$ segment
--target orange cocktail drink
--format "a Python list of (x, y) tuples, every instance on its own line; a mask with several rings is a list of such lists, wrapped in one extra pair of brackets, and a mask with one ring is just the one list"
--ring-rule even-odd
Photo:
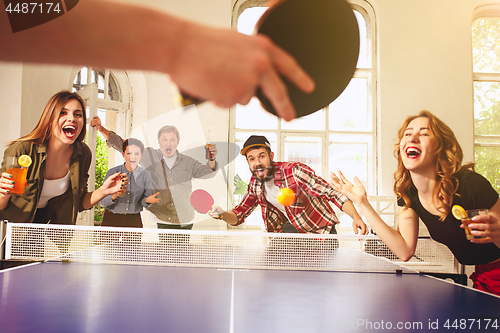
[(6, 172), (12, 176), (13, 188), (9, 190), (9, 193), (12, 194), (22, 195), (26, 184), (26, 180), (28, 168), (31, 164), (31, 159), (28, 155), (23, 155), (19, 157), (6, 157)]
[(26, 178), (28, 169), (26, 168), (18, 167), (20, 168), (8, 168), (7, 167), (6, 172), (12, 175), (12, 181), (14, 181), (14, 187), (8, 191), (10, 192), (8, 193), (22, 195), (24, 191), (24, 189), (26, 182)]

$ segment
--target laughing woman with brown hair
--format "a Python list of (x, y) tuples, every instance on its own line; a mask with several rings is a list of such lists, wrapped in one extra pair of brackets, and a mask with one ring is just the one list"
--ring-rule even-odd
[[(27, 222), (65, 224), (75, 224), (79, 212), (90, 208), (107, 195), (120, 192), (122, 184), (127, 184), (127, 178), (122, 179), (121, 174), (117, 173), (107, 179), (101, 187), (92, 192), (87, 192), (88, 172), (91, 162), (91, 152), (89, 148), (84, 142), (86, 131), (86, 124), (85, 105), (83, 100), (78, 94), (67, 91), (62, 91), (51, 97), (46, 106), (35, 128), (28, 134), (10, 143), (9, 147), (4, 151), (4, 158), (0, 171), (0, 219), (15, 222)], [(15, 185), (11, 174), (6, 172), (6, 160), (13, 157), (17, 158), (25, 154), (30, 157), (32, 162), (27, 171), (26, 185), (22, 194), (17, 195), (10, 192)]]
[[(402, 260), (409, 260), (415, 252), (418, 236), (419, 217), (427, 227), (432, 238), (448, 247), (460, 263), (467, 265), (475, 265), (475, 272), (470, 276), (475, 288), (500, 295), (500, 206), (499, 195), (485, 178), (473, 171), (473, 164), (462, 165), (462, 150), (452, 130), (444, 123), (428, 111), (422, 111), (416, 116), (408, 117), (398, 131), (399, 143), (395, 150), (395, 155), (398, 160), (398, 168), (395, 174), (394, 190), (398, 199), (398, 204), (403, 207), (399, 217), (398, 230), (391, 228), (379, 217), (369, 203), (363, 186), (356, 177), (354, 186), (339, 171), (339, 177), (332, 173), (330, 179), (333, 186), (356, 203), (376, 233), (393, 252)], [(490, 210), (486, 214), (473, 217), (469, 225), (473, 239), (467, 239), (462, 222), (453, 216), (451, 211), (454, 204), (466, 210), (479, 209)]]

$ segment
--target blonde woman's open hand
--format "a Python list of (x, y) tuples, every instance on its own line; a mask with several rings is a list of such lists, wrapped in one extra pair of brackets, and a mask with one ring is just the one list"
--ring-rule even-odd
[(330, 183), (333, 188), (337, 191), (348, 197), (350, 200), (359, 205), (360, 204), (367, 199), (366, 191), (364, 187), (357, 177), (354, 177), (354, 184), (347, 180), (345, 176), (338, 170), (338, 177), (334, 172), (330, 172)]

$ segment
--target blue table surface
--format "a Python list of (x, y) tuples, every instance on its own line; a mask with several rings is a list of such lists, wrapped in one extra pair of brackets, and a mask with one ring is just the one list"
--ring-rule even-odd
[(412, 327), (417, 332), (458, 331), (465, 332), (500, 331), (500, 298), (458, 285), (416, 274), (368, 273), (268, 270), (246, 270), (138, 265), (47, 262), (0, 272), (0, 332), (207, 332), (211, 333), (232, 332), (341, 332), (349, 331), (376, 332)]

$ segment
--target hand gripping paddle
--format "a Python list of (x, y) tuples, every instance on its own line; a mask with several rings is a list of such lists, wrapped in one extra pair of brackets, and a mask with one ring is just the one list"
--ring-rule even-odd
[[(357, 21), (350, 5), (345, 0), (280, 0), (266, 11), (256, 25), (256, 32), (268, 36), (278, 45), (292, 55), (316, 83), (316, 89), (310, 94), (304, 93), (284, 77), (282, 78), (287, 87), (289, 95), (299, 117), (310, 114), (330, 104), (345, 90), (355, 71), (359, 53), (359, 31)], [(258, 88), (257, 95), (265, 109), (274, 114), (276, 113), (272, 105)]]
[[(306, 116), (330, 104), (344, 91), (354, 74), (359, 54), (359, 31), (357, 21), (350, 5), (344, 0), (278, 0), (263, 15), (257, 23), (255, 33), (266, 35), (295, 58), (305, 71), (312, 77), (316, 84), (315, 90), (309, 94), (303, 92), (282, 76), (298, 117)], [(258, 88), (256, 94), (262, 105), (269, 112), (276, 114), (274, 107)], [(203, 102), (184, 95), (184, 106)]]

